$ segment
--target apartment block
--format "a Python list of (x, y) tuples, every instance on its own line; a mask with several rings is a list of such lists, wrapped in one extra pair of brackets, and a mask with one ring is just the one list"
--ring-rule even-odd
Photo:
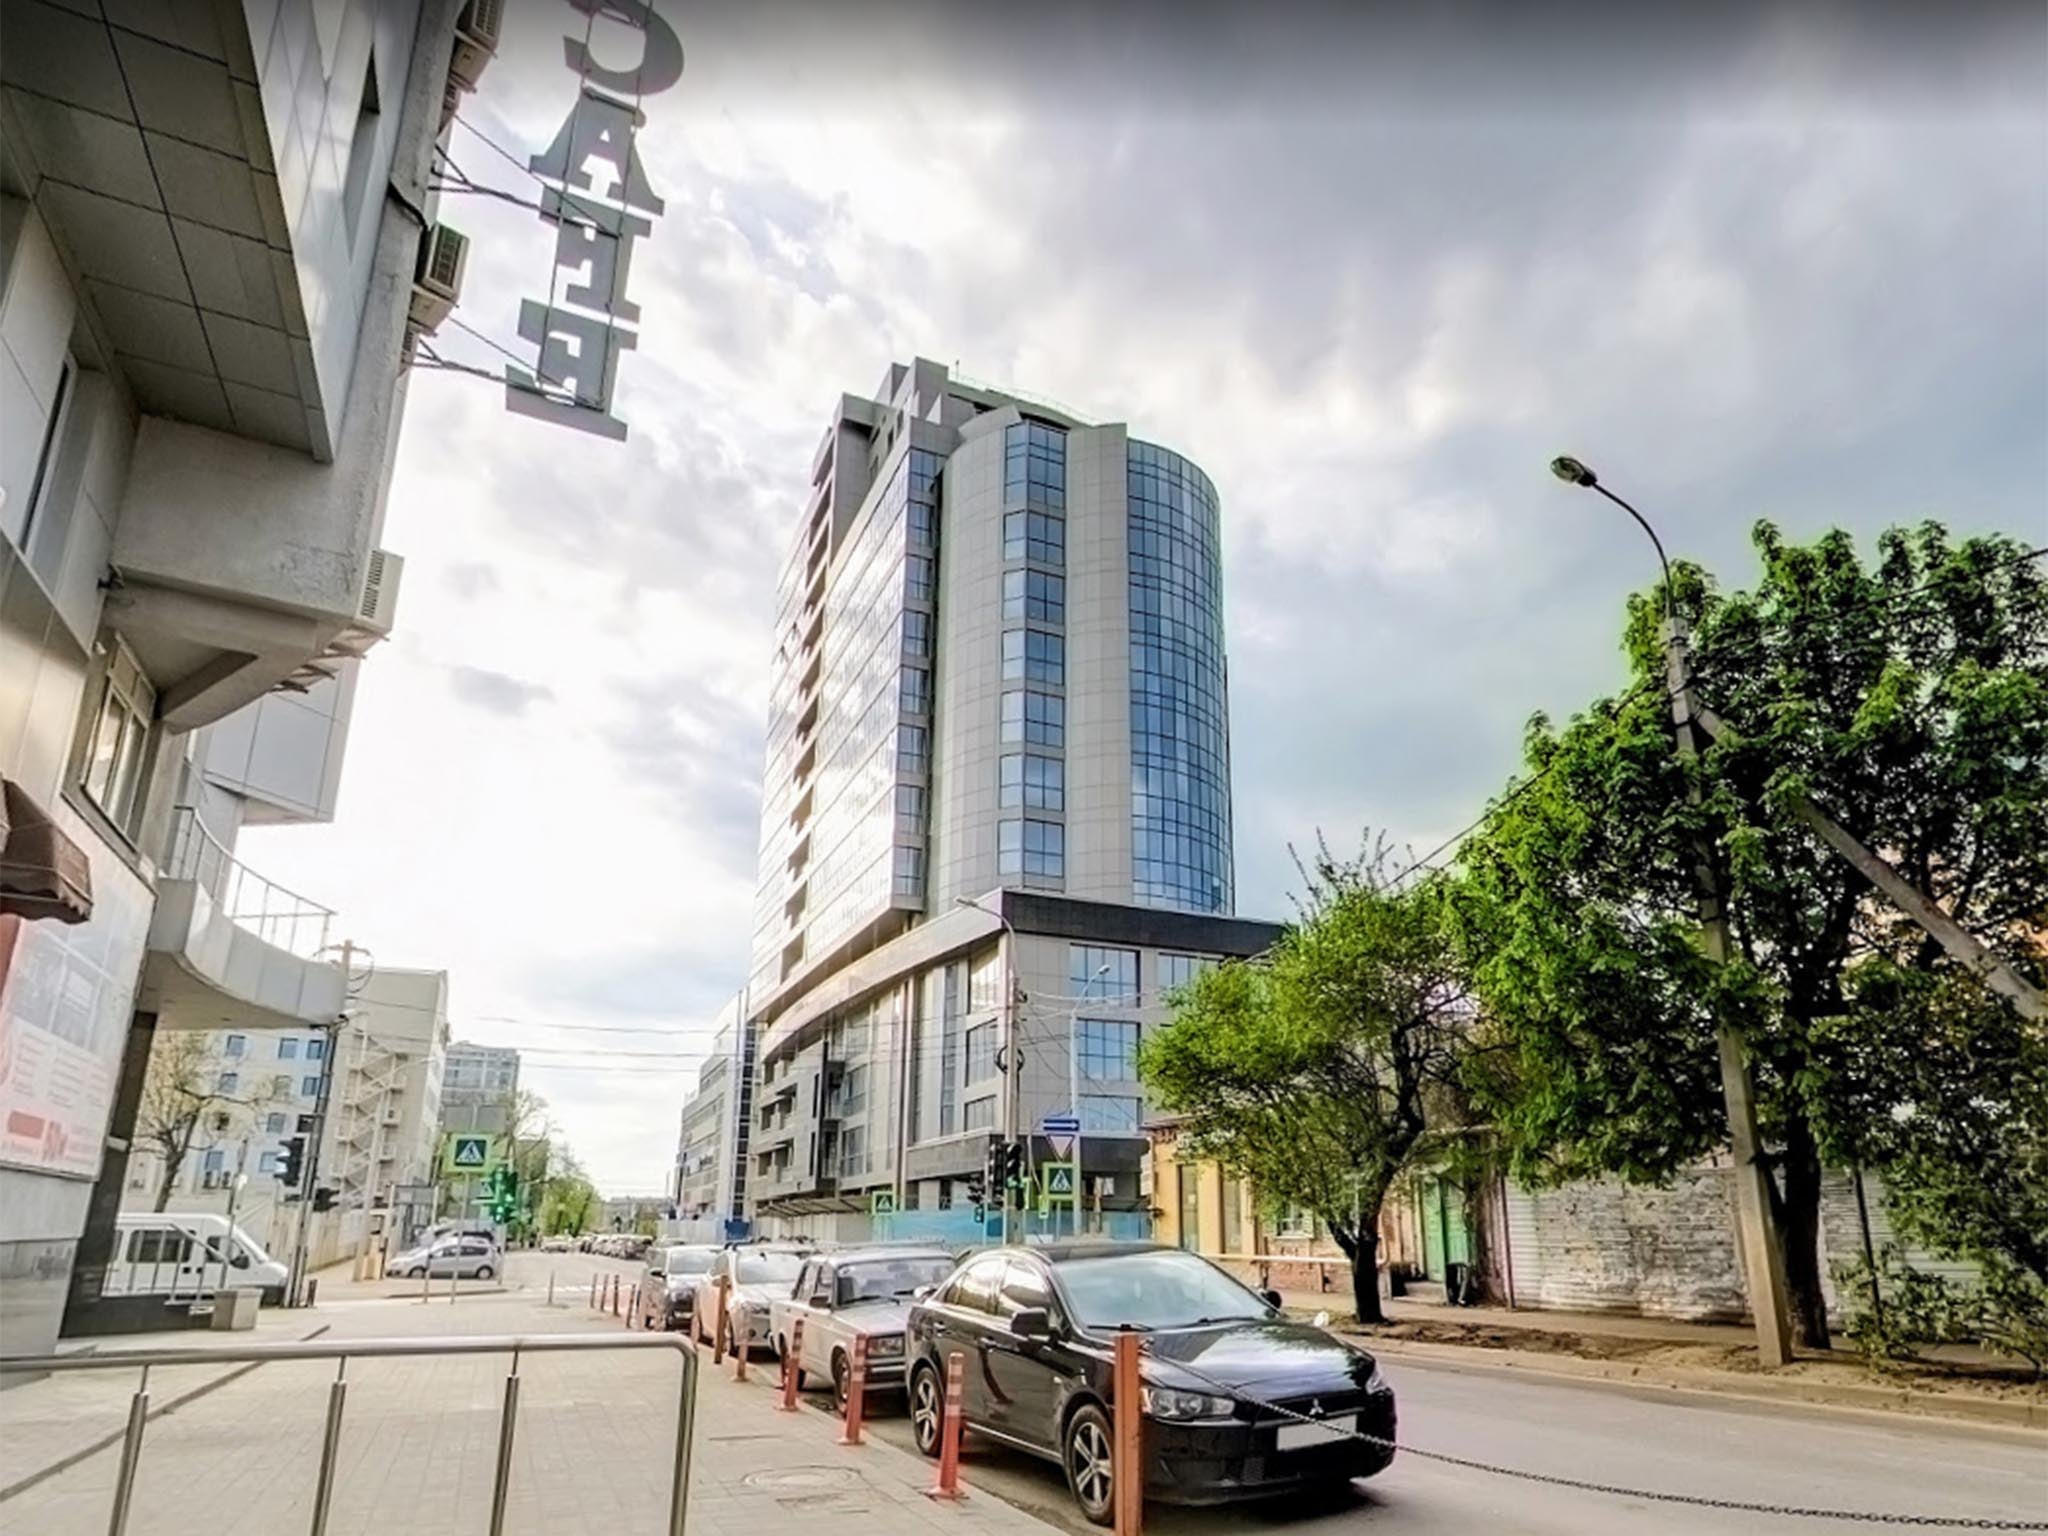
[(754, 1074), (755, 1037), (742, 992), (720, 1013), (715, 1036), (693, 1092), (682, 1109), (673, 1188), (674, 1220), (684, 1224), (690, 1236), (723, 1235), (745, 1217)]

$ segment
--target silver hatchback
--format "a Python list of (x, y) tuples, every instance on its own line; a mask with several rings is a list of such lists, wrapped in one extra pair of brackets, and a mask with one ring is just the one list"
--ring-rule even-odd
[(394, 1256), (387, 1264), (385, 1274), (407, 1278), (451, 1277), (489, 1280), (501, 1271), (502, 1262), (497, 1250), (491, 1243), (472, 1237), (442, 1239), (429, 1246), (418, 1247)]

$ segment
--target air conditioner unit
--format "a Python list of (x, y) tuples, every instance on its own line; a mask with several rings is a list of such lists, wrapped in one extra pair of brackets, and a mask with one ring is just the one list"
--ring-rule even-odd
[(360, 627), (379, 635), (388, 635), (394, 626), (397, 600), (404, 564), (403, 557), (380, 548), (371, 551), (356, 618)]
[(409, 324), (415, 332), (433, 334), (459, 301), (469, 239), (450, 226), (438, 223), (427, 231), (421, 243), (409, 311)]
[(457, 22), (454, 48), (449, 70), (450, 78), (466, 90), (475, 91), (482, 71), (498, 49), (504, 20), (504, 0), (467, 0)]

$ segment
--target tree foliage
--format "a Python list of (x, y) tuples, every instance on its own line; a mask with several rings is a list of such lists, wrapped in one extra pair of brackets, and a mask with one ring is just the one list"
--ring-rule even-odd
[[(1674, 756), (1660, 633), (1663, 597), (1631, 599), (1624, 641), (1637, 686), (1557, 727), (1540, 716), (1529, 727), (1526, 778), (1461, 850), (1457, 925), (1498, 1049), (1477, 1057), (1469, 1082), (1500, 1126), (1518, 1178), (1539, 1183), (1598, 1173), (1658, 1181), (1726, 1141), (1714, 1040), (1717, 1023), (1734, 1023), (1751, 1052), (1765, 1137), (1775, 1149), (1774, 1207), (1804, 1340), (1826, 1342), (1817, 1241), (1822, 1149), (1836, 1139), (1840, 1082), (1822, 1045), (1868, 1011), (1858, 978), (1874, 961), (1940, 977), (1952, 964), (1796, 816), (1795, 796), (1806, 791), (1988, 943), (2039, 976), (2041, 956), (2027, 934), (2048, 907), (2048, 586), (2012, 539), (1954, 541), (1936, 524), (1885, 533), (1870, 565), (1840, 531), (1800, 546), (1760, 523), (1753, 538), (1764, 568), (1755, 590), (1722, 594), (1695, 568), (1679, 566), (1671, 597), (1693, 627), (1697, 693), (1729, 727), (1692, 765)], [(1692, 849), (1704, 838), (1721, 870), (1735, 951), (1726, 967), (1709, 967), (1697, 949)]]
[(1351, 1261), (1359, 1317), (1378, 1321), (1377, 1220), (1387, 1191), (1424, 1142), (1432, 1104), (1454, 1079), (1467, 1012), (1439, 901), (1428, 889), (1395, 890), (1383, 844), (1354, 860), (1337, 860), (1324, 847), (1308, 869), (1300, 916), (1266, 957), (1205, 972), (1175, 997), (1173, 1020), (1143, 1043), (1138, 1066), (1155, 1104), (1182, 1117), (1181, 1147), (1189, 1159), (1210, 1159), (1254, 1184), (1264, 1200), (1297, 1203), (1313, 1210)]

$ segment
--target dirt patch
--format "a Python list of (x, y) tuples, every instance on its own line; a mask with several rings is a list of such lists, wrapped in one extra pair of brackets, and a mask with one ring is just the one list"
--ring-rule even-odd
[[(1705, 1369), (1754, 1376), (1761, 1371), (1755, 1349), (1743, 1346), (1677, 1342), (1660, 1339), (1439, 1321), (1405, 1321), (1361, 1329), (1347, 1319), (1336, 1322), (1337, 1329), (1368, 1344), (1377, 1340), (1412, 1342), (1616, 1362), (1659, 1368)], [(1812, 1382), (1886, 1386), (1936, 1394), (1955, 1394), (2031, 1403), (2048, 1411), (2048, 1385), (2023, 1364), (1934, 1362), (1902, 1364), (1880, 1370), (1845, 1352), (1805, 1352), (1773, 1376)]]

